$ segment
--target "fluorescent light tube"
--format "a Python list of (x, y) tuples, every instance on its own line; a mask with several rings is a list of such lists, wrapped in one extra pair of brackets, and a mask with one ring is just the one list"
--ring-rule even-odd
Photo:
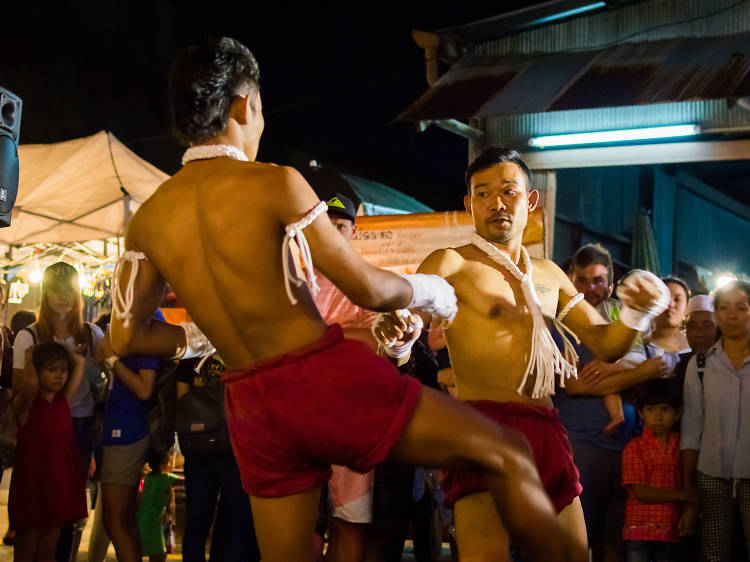
[(593, 132), (565, 134), (534, 137), (528, 141), (531, 146), (542, 148), (558, 146), (605, 143), (679, 137), (696, 135), (701, 133), (700, 125), (692, 124), (667, 126), (617, 130)]
[(602, 1), (586, 5), (537, 19), (532, 23), (537, 25), (539, 24), (548, 23), (569, 17), (577, 15), (601, 8), (606, 7), (606, 2)]

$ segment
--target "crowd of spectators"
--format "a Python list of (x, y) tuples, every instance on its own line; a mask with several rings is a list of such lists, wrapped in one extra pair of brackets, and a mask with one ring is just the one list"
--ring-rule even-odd
[[(173, 365), (148, 357), (117, 357), (109, 340), (105, 318), (99, 325), (84, 322), (76, 269), (60, 261), (45, 269), (38, 317), (27, 310), (17, 314), (3, 331), (2, 386), (13, 388), (12, 408), (19, 430), (8, 508), (10, 527), (4, 541), (15, 545), (16, 560), (74, 560), (87, 514), (85, 486), (91, 477), (99, 481), (100, 494), (92, 493), (96, 514), (88, 556), (90, 562), (103, 562), (110, 539), (120, 561), (165, 560), (175, 516), (173, 486), (183, 480), (174, 473), (174, 452), (154, 449), (148, 408), (162, 377), (173, 377), (177, 443), (184, 458), (185, 518), (181, 550), (184, 561), (205, 561), (208, 544), (210, 561), (259, 561), (249, 498), (244, 492), (229, 438), (223, 408), (223, 363), (215, 353)], [(567, 430), (583, 489), (581, 497), (592, 561), (741, 560), (750, 547), (750, 284), (736, 280), (709, 294), (695, 294), (682, 278), (663, 277), (671, 295), (670, 304), (628, 354), (616, 362), (604, 362), (579, 343), (579, 377), (558, 388), (553, 401)], [(364, 476), (336, 466), (322, 503), (316, 556), (331, 561), (401, 561), (406, 538), (413, 535), (416, 560), (423, 562), (441, 560), (441, 544), (450, 533), (451, 513), (441, 505), (441, 487), (431, 467), (415, 469), (386, 464)], [(608, 323), (619, 315), (611, 256), (598, 244), (581, 247), (571, 259), (568, 272), (575, 287)], [(369, 330), (374, 315), (353, 305), (324, 278), (316, 301), (325, 320), (342, 324), (345, 334), (376, 348)], [(444, 339), (437, 329), (422, 335), (403, 371), (434, 387), (450, 379)], [(330, 219), (348, 241), (355, 234), (354, 205), (339, 193), (328, 202)]]

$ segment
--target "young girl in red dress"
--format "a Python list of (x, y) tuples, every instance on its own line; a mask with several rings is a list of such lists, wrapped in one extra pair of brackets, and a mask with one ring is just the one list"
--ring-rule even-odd
[(74, 435), (69, 401), (83, 376), (84, 358), (76, 353), (71, 353), (59, 343), (48, 341), (27, 350), (22, 387), (13, 403), (18, 419), (19, 430), (14, 467), (11, 480), (8, 506), (10, 525), (17, 532), (14, 553), (14, 561), (53, 561), (62, 523), (87, 517), (87, 510), (77, 443)]

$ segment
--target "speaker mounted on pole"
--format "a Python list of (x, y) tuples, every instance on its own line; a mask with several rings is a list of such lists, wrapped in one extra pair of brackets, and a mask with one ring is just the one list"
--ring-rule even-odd
[(11, 213), (17, 197), (19, 174), (18, 149), (22, 108), (22, 100), (11, 92), (0, 87), (0, 227), (9, 227), (11, 222)]

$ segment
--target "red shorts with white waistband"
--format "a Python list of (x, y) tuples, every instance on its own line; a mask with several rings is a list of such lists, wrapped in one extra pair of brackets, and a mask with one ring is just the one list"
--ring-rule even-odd
[(224, 373), (226, 414), (233, 447), (245, 491), (257, 497), (280, 497), (302, 492), (326, 482), (331, 474), (330, 464), (342, 465), (364, 473), (381, 463), (398, 441), (410, 420), (420, 398), (421, 386), (417, 379), (400, 374), (394, 366), (376, 355), (362, 342), (344, 339), (341, 327), (335, 324), (329, 327), (323, 338), (304, 348), (263, 362), (246, 370)]
[[(520, 431), (530, 443), (533, 455), (542, 483), (558, 513), (582, 492), (578, 471), (573, 461), (573, 454), (566, 431), (559, 420), (557, 410), (544, 407), (512, 402), (499, 402), (488, 400), (466, 401), (466, 403), (497, 423)], [(443, 482), (446, 496), (445, 501), (446, 506), (451, 507), (460, 499), (471, 494), (487, 491), (488, 488), (483, 474), (463, 469), (446, 470)]]

